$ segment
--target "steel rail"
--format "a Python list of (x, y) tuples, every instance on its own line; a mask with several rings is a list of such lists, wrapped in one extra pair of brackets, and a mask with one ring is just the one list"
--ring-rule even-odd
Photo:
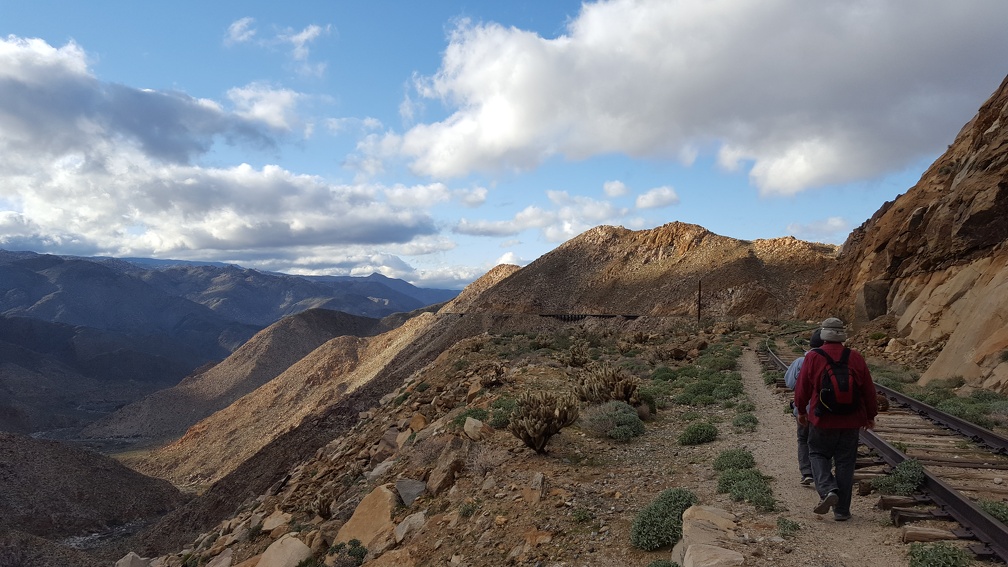
[[(924, 476), (923, 488), (930, 496), (933, 502), (970, 532), (969, 533), (987, 548), (971, 546), (971, 551), (979, 556), (996, 555), (1000, 560), (1008, 563), (1008, 527), (985, 512), (969, 499), (941, 480), (930, 473), (927, 468), (923, 468)], [(906, 455), (885, 441), (872, 431), (863, 429), (859, 435), (861, 443), (875, 450), (889, 465), (896, 466), (907, 459)]]
[(986, 447), (993, 452), (1004, 455), (1008, 453), (1008, 438), (931, 406), (887, 387), (875, 384), (876, 390), (885, 395), (892, 400), (915, 411), (924, 418), (939, 424), (960, 434)]

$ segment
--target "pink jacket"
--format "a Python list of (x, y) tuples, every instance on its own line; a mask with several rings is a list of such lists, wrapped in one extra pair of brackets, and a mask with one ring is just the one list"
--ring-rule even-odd
[[(794, 398), (795, 405), (800, 414), (804, 414), (807, 407), (809, 423), (814, 426), (826, 429), (857, 428), (866, 426), (868, 421), (874, 419), (877, 414), (877, 395), (870, 372), (861, 354), (855, 350), (851, 349), (848, 362), (850, 373), (859, 391), (858, 398), (862, 403), (862, 407), (849, 415), (837, 415), (824, 412), (822, 416), (816, 416), (821, 375), (828, 364), (825, 358), (812, 350), (807, 353), (796, 383)], [(820, 347), (835, 361), (839, 361), (844, 348), (842, 343), (829, 342)]]

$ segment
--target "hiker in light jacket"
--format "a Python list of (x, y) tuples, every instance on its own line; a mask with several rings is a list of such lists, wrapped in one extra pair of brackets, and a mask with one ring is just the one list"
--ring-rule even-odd
[(822, 374), (829, 364), (816, 350), (824, 351), (833, 361), (839, 361), (845, 349), (843, 343), (847, 338), (843, 322), (836, 318), (829, 318), (821, 323), (820, 335), (825, 344), (820, 348), (810, 351), (806, 356), (797, 380), (794, 401), (798, 414), (798, 423), (809, 423), (808, 445), (815, 484), (821, 500), (813, 510), (816, 514), (826, 514), (832, 507), (835, 521), (849, 520), (855, 466), (860, 428), (872, 429), (877, 411), (876, 392), (870, 372), (861, 354), (850, 348), (848, 364), (851, 379), (856, 392), (858, 407), (852, 413), (840, 415), (825, 411), (819, 398)]
[[(808, 424), (797, 423), (799, 412), (792, 401), (792, 412), (796, 419), (798, 458), (799, 469), (801, 476), (800, 484), (810, 488), (814, 488), (814, 479), (809, 455), (808, 440)], [(795, 359), (789, 366), (784, 376), (785, 384), (789, 389), (794, 390), (805, 356), (804, 355)], [(819, 348), (824, 344), (820, 336), (820, 329), (816, 328), (810, 337), (809, 342), (810, 349)]]

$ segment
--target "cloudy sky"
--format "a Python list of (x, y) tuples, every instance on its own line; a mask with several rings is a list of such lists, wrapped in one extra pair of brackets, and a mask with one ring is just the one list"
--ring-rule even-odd
[(0, 0), (0, 248), (64, 254), (130, 256), (220, 261), (287, 273), (365, 275), (376, 271), (426, 287), (461, 287), (501, 262), (523, 265), (594, 225), (608, 224), (643, 230), (676, 220), (695, 223), (723, 235), (746, 239), (787, 236), (838, 244), (884, 203), (910, 188), (1008, 74), (1008, 3), (1001, 0), (617, 0), (600, 2), (443, 0), (404, 2), (175, 1), (171, 2)]

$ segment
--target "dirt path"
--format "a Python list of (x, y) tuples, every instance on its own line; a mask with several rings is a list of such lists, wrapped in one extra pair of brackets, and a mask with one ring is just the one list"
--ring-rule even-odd
[(762, 472), (774, 478), (774, 493), (784, 516), (800, 524), (801, 528), (794, 537), (787, 540), (788, 547), (782, 547), (780, 557), (765, 557), (766, 564), (784, 567), (902, 567), (908, 564), (907, 554), (908, 546), (900, 542), (900, 531), (891, 525), (888, 514), (874, 508), (878, 495), (858, 496), (855, 489), (851, 510), (853, 518), (846, 522), (834, 522), (831, 513), (820, 516), (811, 511), (820, 499), (814, 490), (800, 485), (797, 463), (797, 444), (794, 418), (784, 411), (790, 395), (778, 394), (763, 383), (761, 366), (754, 351), (746, 348), (740, 361), (745, 388), (756, 407), (759, 426), (749, 446)]

